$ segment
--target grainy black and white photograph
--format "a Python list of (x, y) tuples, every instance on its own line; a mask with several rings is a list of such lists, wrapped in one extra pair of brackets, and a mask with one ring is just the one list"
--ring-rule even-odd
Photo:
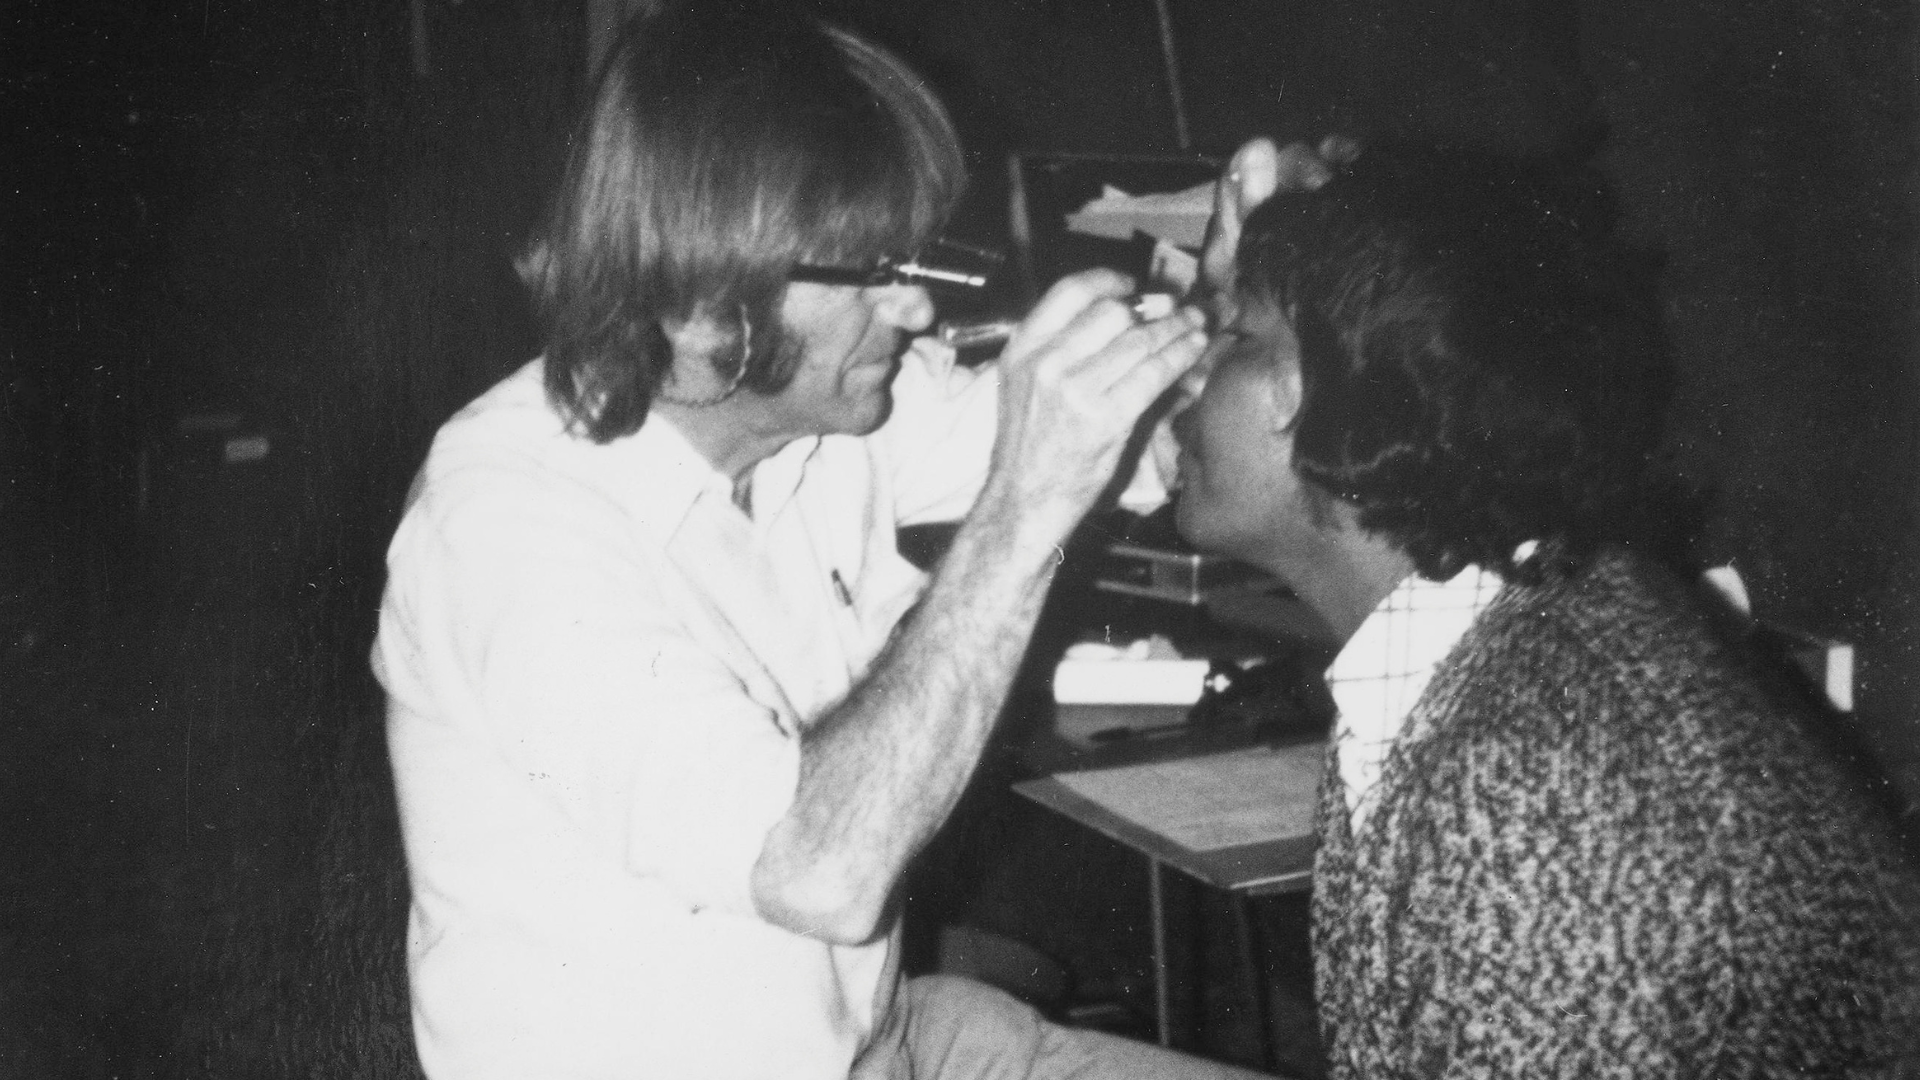
[(13, 0), (0, 28), (0, 1080), (702, 1080), (1289, 1080), (1920, 1077), (1920, 19), (1894, 0)]

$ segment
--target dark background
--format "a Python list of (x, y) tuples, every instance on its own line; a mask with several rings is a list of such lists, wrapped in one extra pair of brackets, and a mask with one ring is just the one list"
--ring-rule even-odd
[[(524, 302), (508, 262), (540, 201), (582, 81), (588, 17), (577, 2), (427, 0), (416, 28), (406, 5), (385, 0), (10, 1), (0, 12), (0, 222), (0, 882), (0, 1076), (401, 1075), (409, 1058), (392, 943), (403, 912), (374, 688), (365, 667), (385, 539), (430, 433), (450, 412), (532, 353)], [(1603, 161), (1619, 182), (1632, 231), (1671, 252), (1667, 282), (1684, 379), (1675, 447), (1691, 472), (1720, 489), (1709, 548), (1743, 570), (1761, 615), (1859, 645), (1859, 730), (1903, 797), (1920, 797), (1920, 365), (1914, 354), (1914, 11), (1892, 0), (1464, 0), (1437, 6), (1406, 0), (1171, 0), (1192, 150), (1225, 155), (1247, 134), (1445, 137), (1533, 151), (1607, 124)], [(1152, 0), (816, 3), (896, 45), (941, 84), (977, 154), (976, 221), (995, 217), (1004, 151), (1179, 152)], [(263, 460), (225, 463), (222, 448), (231, 436), (267, 439)]]

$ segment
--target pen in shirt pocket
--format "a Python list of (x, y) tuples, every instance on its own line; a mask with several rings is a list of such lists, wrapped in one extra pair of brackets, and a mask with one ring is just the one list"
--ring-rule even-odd
[(853, 596), (839, 571), (836, 567), (830, 571), (830, 577), (835, 595), (842, 605), (851, 608), (853, 604)]

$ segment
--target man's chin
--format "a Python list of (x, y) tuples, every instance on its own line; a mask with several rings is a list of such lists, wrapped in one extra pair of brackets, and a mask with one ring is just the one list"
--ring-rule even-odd
[(876, 395), (876, 400), (868, 407), (866, 416), (859, 422), (854, 424), (850, 434), (862, 436), (873, 434), (883, 426), (890, 417), (893, 406), (893, 397), (889, 387), (883, 387)]
[(901, 369), (904, 345), (885, 366), (872, 393), (871, 400), (864, 403), (870, 411), (869, 423), (854, 433), (861, 435), (871, 434), (883, 426), (890, 417), (893, 407), (893, 384)]

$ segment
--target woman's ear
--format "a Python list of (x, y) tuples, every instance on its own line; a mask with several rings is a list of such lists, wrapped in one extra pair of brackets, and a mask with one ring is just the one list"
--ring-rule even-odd
[(1291, 328), (1283, 323), (1281, 333), (1282, 340), (1274, 360), (1273, 374), (1270, 381), (1272, 398), (1272, 431), (1291, 434), (1303, 403), (1303, 380), (1299, 356), (1299, 346)]

